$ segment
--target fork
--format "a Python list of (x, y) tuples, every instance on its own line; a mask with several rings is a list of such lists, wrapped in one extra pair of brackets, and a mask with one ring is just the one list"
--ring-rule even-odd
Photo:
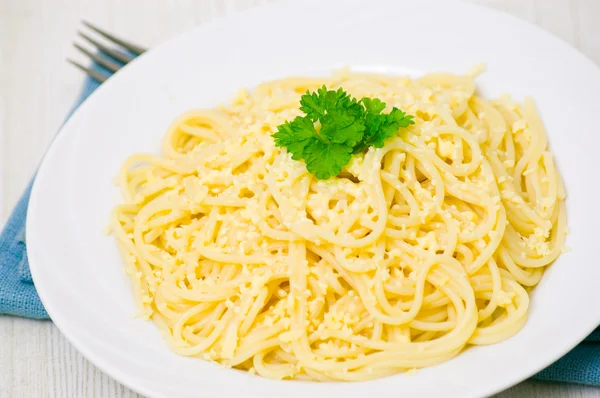
[(84, 72), (89, 76), (101, 83), (107, 80), (113, 74), (136, 57), (148, 50), (143, 47), (117, 37), (97, 27), (86, 21), (82, 21), (82, 24), (108, 41), (111, 45), (106, 45), (93, 38), (88, 34), (78, 30), (78, 35), (95, 49), (90, 50), (77, 43), (73, 43), (74, 47), (109, 73), (103, 73), (85, 66), (69, 58), (66, 60), (71, 64)]

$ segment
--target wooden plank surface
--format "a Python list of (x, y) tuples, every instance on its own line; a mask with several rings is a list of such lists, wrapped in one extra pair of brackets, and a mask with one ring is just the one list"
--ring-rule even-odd
[[(250, 7), (258, 6), (270, 0), (102, 0), (0, 0), (0, 224), (4, 221), (36, 168), (43, 153), (75, 99), (84, 77), (64, 61), (67, 56), (82, 59), (70, 45), (83, 17), (113, 32), (147, 46), (152, 46), (198, 24)], [(140, 397), (95, 368), (70, 345), (52, 323), (0, 316), (0, 397)], [(600, 65), (600, 0), (468, 0), (473, 3), (496, 8), (538, 25), (577, 47), (591, 59)], [(600, 397), (600, 388), (527, 381), (503, 393), (500, 397), (561, 397), (580, 398)]]

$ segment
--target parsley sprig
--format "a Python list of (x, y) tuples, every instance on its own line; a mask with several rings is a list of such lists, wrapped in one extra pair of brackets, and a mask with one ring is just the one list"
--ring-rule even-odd
[(414, 117), (395, 107), (388, 113), (383, 113), (387, 104), (376, 98), (363, 98), (359, 101), (352, 97), (341, 88), (337, 90), (329, 90), (323, 86), (315, 92), (307, 92), (300, 99), (300, 109), (306, 116), (300, 116), (279, 126), (277, 132), (273, 134), (276, 146), (286, 148), (294, 160), (304, 160), (308, 170), (319, 179), (326, 179), (338, 175), (354, 154), (362, 153), (371, 146), (378, 148), (383, 147), (385, 140), (397, 134), (400, 128), (405, 128), (414, 123)]

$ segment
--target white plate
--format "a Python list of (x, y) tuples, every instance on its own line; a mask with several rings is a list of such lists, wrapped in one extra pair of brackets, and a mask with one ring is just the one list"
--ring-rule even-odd
[[(97, 90), (70, 119), (48, 151), (33, 187), (27, 223), (28, 255), (35, 284), (45, 306), (56, 325), (85, 357), (118, 381), (145, 395), (175, 397), (284, 397), (288, 398), (433, 396), (468, 397), (488, 395), (508, 387), (534, 374), (571, 349), (600, 323), (600, 268), (597, 253), (600, 220), (598, 164), (600, 99), (600, 70), (581, 54), (541, 30), (490, 9), (454, 2), (312, 0), (276, 3), (200, 27), (140, 57)], [(111, 207), (121, 199), (112, 182), (122, 161), (132, 153), (143, 151), (158, 152), (160, 141), (172, 119), (188, 108), (213, 106), (231, 97), (237, 89), (287, 75), (326, 72), (343, 65), (391, 73), (446, 71), (462, 73), (483, 60), (489, 69), (479, 80), (486, 96), (509, 92), (518, 98), (531, 93), (539, 106), (568, 191), (568, 219), (572, 231), (567, 243), (573, 249), (550, 268), (534, 292), (528, 323), (515, 337), (496, 345), (468, 349), (453, 360), (409, 376), (401, 375), (363, 383), (315, 383), (268, 380), (237, 371), (225, 370), (199, 359), (179, 357), (169, 351), (154, 324), (132, 318), (134, 307), (130, 287), (113, 239), (103, 235)]]

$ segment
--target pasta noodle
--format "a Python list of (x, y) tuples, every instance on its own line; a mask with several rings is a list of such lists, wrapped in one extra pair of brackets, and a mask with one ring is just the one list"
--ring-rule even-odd
[[(117, 179), (125, 200), (111, 214), (111, 228), (131, 279), (140, 317), (155, 320), (172, 350), (181, 355), (195, 356), (271, 378), (356, 381), (377, 378), (446, 361), (469, 345), (493, 344), (515, 335), (526, 322), (530, 290), (540, 281), (544, 270), (563, 250), (566, 233), (565, 192), (547, 143), (544, 127), (530, 98), (519, 104), (506, 96), (489, 101), (477, 95), (473, 75), (431, 74), (415, 79), (342, 71), (327, 78), (290, 78), (262, 84), (250, 93), (242, 89), (231, 103), (211, 110), (192, 110), (178, 117), (169, 128), (162, 145), (162, 156), (134, 155), (124, 163)], [(307, 90), (314, 90), (324, 84), (333, 89), (342, 87), (354, 97), (375, 97), (416, 117), (405, 137), (390, 138), (383, 147), (355, 156), (343, 171), (354, 178), (315, 179), (302, 161), (292, 160), (285, 150), (275, 147), (272, 136), (278, 125), (299, 115), (299, 97)]]

